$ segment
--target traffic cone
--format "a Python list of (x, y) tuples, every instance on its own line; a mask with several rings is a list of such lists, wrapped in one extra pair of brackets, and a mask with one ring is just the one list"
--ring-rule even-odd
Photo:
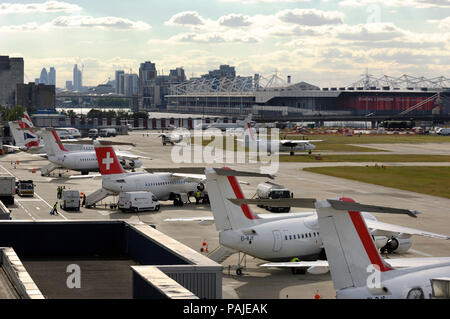
[(318, 291), (317, 290), (315, 296), (314, 294), (314, 299), (321, 299), (321, 296), (320, 296)]
[(202, 244), (202, 246), (200, 250), (202, 252), (208, 252), (208, 245), (206, 241), (205, 240)]

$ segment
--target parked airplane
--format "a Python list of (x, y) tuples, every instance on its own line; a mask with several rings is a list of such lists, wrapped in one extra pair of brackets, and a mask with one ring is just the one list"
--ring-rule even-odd
[[(220, 232), (219, 241), (222, 246), (216, 253), (219, 260), (223, 257), (227, 257), (236, 252), (241, 252), (267, 261), (289, 261), (296, 257), (302, 260), (310, 260), (325, 259), (325, 254), (317, 220), (317, 215), (314, 211), (309, 213), (271, 214), (254, 214), (247, 203), (262, 203), (262, 200), (246, 200), (235, 176), (228, 176), (218, 175), (214, 169), (205, 169), (207, 181), (206, 185), (217, 230)], [(363, 213), (364, 218), (379, 249), (386, 249), (390, 252), (406, 252), (411, 246), (411, 235), (419, 235), (443, 239), (449, 239), (450, 237), (400, 226), (378, 222), (374, 216), (367, 213)], [(179, 220), (183, 221), (194, 220), (204, 221), (211, 220), (210, 216), (201, 218), (190, 218), (171, 219), (171, 221)], [(239, 259), (237, 274), (242, 274), (241, 259)], [(230, 199), (243, 200), (244, 204), (231, 203)], [(314, 207), (314, 198), (306, 201), (309, 207)], [(274, 201), (270, 201), (270, 206), (275, 206)], [(238, 172), (234, 175), (239, 176)]]
[(250, 114), (243, 120), (237, 120), (236, 123), (225, 123), (220, 120), (221, 121), (211, 123), (207, 123), (203, 122), (195, 126), (194, 129), (199, 130), (205, 130), (211, 128), (216, 128), (221, 130), (224, 131), (231, 129), (235, 129), (239, 128), (246, 127), (246, 122), (251, 123), (252, 119), (252, 114)]
[[(87, 149), (72, 152), (68, 150), (59, 138), (54, 129), (50, 128), (43, 130), (43, 133), (42, 133), (48, 158), (51, 163), (48, 167), (41, 169), (41, 174), (45, 175), (57, 168), (62, 168), (79, 171), (84, 175), (86, 175), (90, 172), (98, 172), (99, 168), (96, 155), (92, 145), (83, 145)], [(141, 157), (132, 154), (127, 152), (119, 152), (118, 156), (120, 160), (119, 165), (121, 164), (125, 169), (133, 169), (141, 167), (142, 165)]]
[(243, 139), (237, 139), (247, 148), (252, 148), (256, 150), (263, 150), (270, 154), (281, 152), (290, 152), (291, 156), (295, 155), (295, 151), (307, 151), (310, 155), (316, 147), (312, 142), (322, 142), (322, 140), (280, 140), (276, 139), (272, 140), (255, 138), (254, 129), (247, 122), (247, 127), (245, 131)]
[(96, 157), (102, 177), (102, 190), (98, 191), (98, 197), (94, 192), (92, 199), (88, 196), (86, 205), (90, 206), (99, 198), (103, 199), (109, 194), (119, 194), (120, 192), (143, 191), (150, 191), (160, 200), (173, 200), (176, 206), (183, 204), (183, 198), (193, 194), (199, 189), (204, 190), (204, 176), (195, 174), (158, 173), (152, 174), (153, 173), (139, 172), (131, 173), (127, 172), (122, 168), (114, 150), (110, 145), (105, 145), (100, 141), (94, 141)]
[[(67, 127), (62, 127), (64, 128), (59, 128), (57, 129), (60, 133), (57, 134), (60, 136), (60, 139), (67, 139), (80, 138), (81, 134), (79, 130), (75, 128)], [(27, 112), (24, 112), (22, 120), (27, 126), (29, 128), (35, 128), (35, 127), (31, 119), (31, 118)]]
[[(315, 203), (321, 235), (325, 248), (337, 298), (348, 299), (417, 299), (432, 298), (431, 279), (448, 277), (450, 270), (450, 257), (418, 258), (408, 258), (384, 260), (377, 250), (371, 237), (371, 233), (362, 215), (358, 210), (368, 205), (360, 205), (347, 198), (341, 198), (340, 201), (332, 200), (319, 201)], [(379, 213), (393, 213), (392, 209), (377, 207)], [(417, 217), (409, 211), (398, 210), (394, 213), (402, 213)], [(395, 267), (410, 267), (406, 269), (399, 269)]]

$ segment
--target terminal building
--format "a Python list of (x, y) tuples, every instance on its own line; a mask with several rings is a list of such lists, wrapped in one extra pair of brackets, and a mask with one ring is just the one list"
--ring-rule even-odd
[(268, 79), (255, 75), (254, 79), (248, 78), (196, 79), (172, 86), (168, 97), (168, 111), (204, 114), (215, 114), (237, 116), (251, 113), (258, 117), (276, 117), (283, 118), (307, 116), (328, 115), (366, 116), (371, 114), (384, 115), (410, 114), (441, 115), (450, 115), (450, 79), (443, 77), (432, 79), (416, 78), (406, 75), (399, 78), (385, 77), (378, 79), (368, 76), (349, 87), (322, 88), (303, 82), (291, 84), (290, 79), (286, 82), (275, 75)]

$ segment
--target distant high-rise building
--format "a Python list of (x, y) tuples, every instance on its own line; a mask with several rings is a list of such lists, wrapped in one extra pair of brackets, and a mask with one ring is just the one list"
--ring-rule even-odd
[(134, 95), (137, 95), (139, 91), (139, 78), (137, 74), (125, 74), (121, 76), (122, 80), (123, 78), (124, 88), (123, 94), (130, 97)]
[(219, 69), (210, 71), (209, 72), (208, 74), (202, 75), (202, 78), (217, 78), (215, 79), (228, 78), (233, 79), (237, 76), (236, 75), (235, 67), (227, 65), (220, 65)]
[(156, 85), (157, 72), (155, 64), (148, 61), (144, 62), (146, 63), (141, 63), (139, 70), (139, 99), (138, 103), (139, 107), (139, 110), (147, 110), (156, 107), (156, 99), (159, 95), (158, 89)]
[(46, 85), (41, 83), (37, 85), (33, 83), (29, 83), (27, 84), (17, 84), (16, 99), (16, 105), (20, 105), (24, 107), (35, 107), (38, 109), (46, 109), (55, 107), (55, 85)]
[(65, 89), (66, 88), (68, 90), (72, 91), (73, 89), (73, 82), (71, 81), (66, 81)]
[(185, 72), (183, 68), (177, 68), (173, 70), (170, 70), (169, 77), (169, 82), (172, 83), (181, 83), (186, 81), (186, 79)]
[(82, 73), (78, 68), (77, 64), (75, 64), (73, 70), (73, 90), (81, 92), (82, 90)]
[(124, 72), (123, 70), (117, 70), (115, 73), (115, 79), (116, 83), (115, 92), (118, 94), (124, 94), (124, 86), (123, 77), (121, 80), (121, 76), (125, 73)]
[(51, 85), (55, 85), (56, 87), (56, 71), (54, 67), (50, 67), (49, 74), (48, 73), (49, 83), (47, 84)]
[(14, 106), (15, 102), (15, 96), (17, 88), (17, 84), (21, 84), (24, 83), (24, 62), (23, 58), (11, 58), (8, 56), (0, 56), (0, 105), (3, 106), (10, 107)]
[(49, 82), (48, 75), (46, 68), (44, 67), (41, 72), (39, 80), (39, 83), (42, 84), (48, 85)]

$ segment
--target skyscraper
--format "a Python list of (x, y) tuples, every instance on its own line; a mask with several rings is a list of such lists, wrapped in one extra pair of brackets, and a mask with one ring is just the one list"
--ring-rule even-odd
[(81, 92), (82, 90), (82, 73), (78, 68), (77, 64), (74, 65), (73, 74), (73, 90)]
[(139, 78), (137, 74), (124, 74), (123, 77), (124, 86), (124, 90), (123, 94), (126, 96), (130, 97), (134, 95), (137, 95), (139, 90)]
[(8, 56), (0, 56), (0, 105), (8, 107), (14, 106), (15, 102), (15, 96), (17, 88), (17, 84), (24, 83), (24, 62), (23, 58), (11, 58)]
[(156, 84), (157, 72), (155, 64), (148, 61), (144, 62), (146, 63), (141, 63), (139, 71), (139, 110), (147, 110), (156, 107), (156, 99), (159, 94)]
[(115, 73), (115, 84), (116, 82), (115, 92), (118, 94), (124, 94), (124, 85), (123, 78), (120, 77), (124, 74), (124, 71), (122, 70), (117, 70)]
[(39, 80), (39, 83), (42, 84), (48, 85), (49, 83), (48, 74), (46, 68), (44, 67), (41, 72)]
[(56, 72), (54, 67), (50, 67), (49, 73), (48, 76), (49, 80), (48, 84), (51, 85), (55, 85), (56, 87)]

